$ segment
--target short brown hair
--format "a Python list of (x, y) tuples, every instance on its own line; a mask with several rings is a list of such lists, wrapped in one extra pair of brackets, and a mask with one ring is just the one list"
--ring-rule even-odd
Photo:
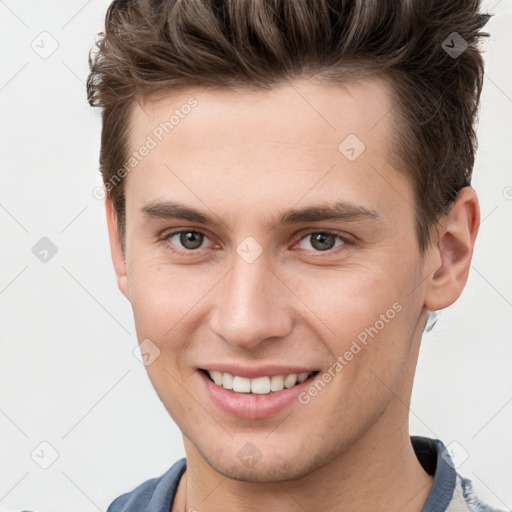
[[(449, 207), (461, 188), (470, 185), (477, 143), (475, 125), (484, 73), (483, 59), (478, 47), (480, 38), (489, 34), (479, 32), (491, 15), (480, 13), (480, 0), (247, 0), (115, 0), (107, 11), (104, 30), (89, 55), (90, 74), (87, 81), (88, 103), (102, 108), (100, 167), (104, 183), (111, 183), (128, 158), (128, 131), (134, 102), (189, 86), (266, 89), (296, 78), (314, 78), (335, 84), (375, 75), (390, 80), (396, 107), (393, 112), (401, 122), (396, 125), (396, 149), (414, 187), (418, 244), (423, 253), (430, 241), (430, 228)], [(124, 187), (121, 181), (107, 190), (116, 211), (123, 249), (126, 229)]]

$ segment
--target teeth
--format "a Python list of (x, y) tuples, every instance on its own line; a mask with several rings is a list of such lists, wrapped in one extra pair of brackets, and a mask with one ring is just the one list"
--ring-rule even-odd
[(284, 386), (285, 388), (289, 388), (296, 384), (297, 380), (297, 376), (296, 374), (292, 374), (287, 376), (286, 377), (284, 380)]
[(272, 392), (283, 390), (284, 388), (284, 377), (279, 375), (277, 376), (273, 376), (271, 379), (270, 384), (270, 388)]
[(208, 373), (216, 385), (221, 386), (226, 389), (241, 393), (268, 394), (272, 392), (282, 391), (283, 389), (292, 387), (305, 381), (311, 375), (311, 371), (298, 374), (292, 374), (284, 376), (280, 375), (270, 377), (266, 376), (252, 379), (232, 375), (228, 373), (224, 373), (217, 371), (208, 371)]
[(233, 391), (247, 393), (251, 392), (251, 379), (237, 376), (233, 376)]
[(219, 385), (220, 387), (223, 383), (223, 376), (221, 372), (217, 371), (210, 371), (209, 373), (210, 377), (214, 380), (215, 384)]
[(233, 389), (233, 376), (230, 374), (226, 373), (222, 375), (222, 387), (229, 390)]
[(250, 379), (250, 389), (252, 393), (261, 394), (266, 394), (270, 393), (271, 389), (271, 383), (269, 377), (260, 377), (258, 378)]
[(297, 378), (297, 382), (300, 383), (304, 382), (309, 376), (310, 374), (310, 372), (304, 372), (300, 374), (298, 374)]

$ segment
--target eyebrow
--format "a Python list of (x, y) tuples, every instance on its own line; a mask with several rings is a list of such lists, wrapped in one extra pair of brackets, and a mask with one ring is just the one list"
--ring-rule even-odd
[[(363, 220), (383, 221), (382, 216), (376, 211), (367, 207), (346, 202), (337, 202), (330, 204), (324, 204), (305, 207), (298, 209), (291, 209), (286, 210), (273, 219), (268, 226), (269, 232), (283, 226), (303, 223), (325, 221), (340, 221), (351, 222)], [(169, 220), (174, 219), (179, 219), (206, 225), (226, 225), (219, 217), (210, 215), (181, 203), (173, 201), (152, 201), (144, 204), (140, 209), (141, 213), (148, 218)]]

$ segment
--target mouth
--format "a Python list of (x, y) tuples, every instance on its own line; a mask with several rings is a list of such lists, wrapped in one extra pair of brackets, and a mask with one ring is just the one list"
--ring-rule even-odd
[(265, 376), (254, 378), (247, 378), (217, 371), (213, 371), (199, 368), (199, 371), (205, 375), (207, 379), (220, 388), (237, 394), (254, 395), (270, 395), (278, 393), (284, 390), (302, 385), (302, 384), (315, 378), (321, 372), (318, 370), (296, 374)]
[(311, 386), (315, 386), (315, 381), (319, 378), (320, 370), (299, 374), (260, 376), (256, 378), (247, 378), (225, 373), (218, 371), (197, 368), (197, 372), (204, 387), (205, 394), (217, 408), (230, 416), (245, 420), (264, 420), (283, 413), (290, 407), (302, 406), (299, 397)]

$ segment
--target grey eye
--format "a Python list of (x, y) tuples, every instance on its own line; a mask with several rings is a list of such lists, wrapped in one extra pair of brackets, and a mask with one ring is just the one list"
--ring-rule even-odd
[(202, 233), (194, 231), (181, 231), (172, 235), (170, 238), (171, 242), (173, 238), (179, 236), (179, 242), (185, 249), (189, 250), (193, 250), (199, 248), (202, 244), (205, 237)]
[[(300, 242), (301, 243), (305, 240), (311, 240), (310, 244), (313, 249), (317, 251), (325, 251), (335, 248), (336, 239), (340, 239), (338, 246), (343, 245), (344, 241), (342, 240), (340, 236), (333, 233), (327, 232), (313, 232), (306, 235)], [(300, 247), (304, 249), (310, 250), (309, 248), (305, 247)]]

